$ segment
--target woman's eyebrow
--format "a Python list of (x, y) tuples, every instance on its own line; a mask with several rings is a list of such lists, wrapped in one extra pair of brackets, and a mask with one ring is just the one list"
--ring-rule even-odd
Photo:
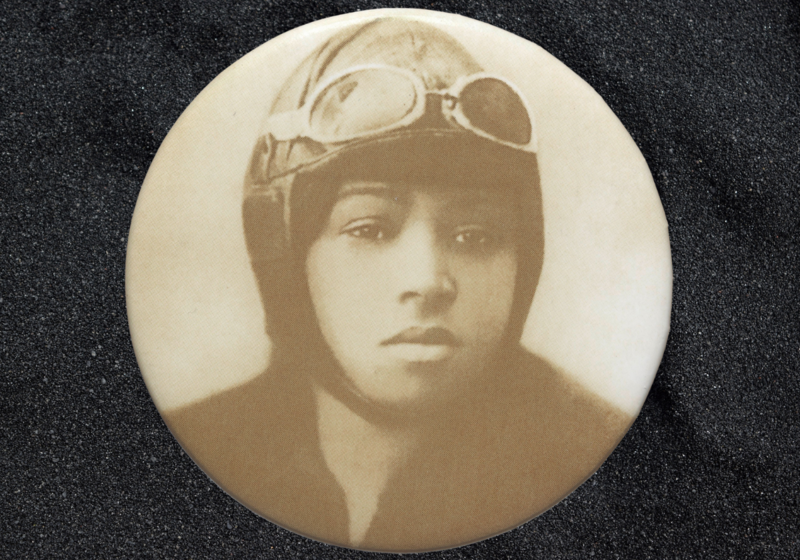
[(362, 195), (370, 195), (388, 199), (397, 200), (400, 194), (400, 189), (394, 188), (388, 185), (375, 183), (359, 183), (355, 184), (349, 184), (340, 188), (336, 198), (339, 200), (353, 196)]
[(463, 191), (451, 197), (447, 204), (454, 208), (469, 210), (478, 208), (485, 209), (496, 209), (502, 211), (513, 211), (516, 207), (515, 198), (508, 195), (504, 196), (504, 193), (490, 192), (482, 189), (478, 190)]

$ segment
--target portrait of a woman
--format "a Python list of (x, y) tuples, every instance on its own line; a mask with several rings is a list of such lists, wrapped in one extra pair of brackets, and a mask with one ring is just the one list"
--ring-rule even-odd
[(590, 476), (617, 444), (633, 419), (576, 383), (519, 344), (546, 254), (534, 119), (527, 101), (511, 80), (486, 72), (460, 43), (438, 27), (413, 19), (381, 17), (339, 31), (301, 64), (276, 97), (244, 175), (243, 224), (252, 269), (258, 284), (273, 352), (268, 369), (253, 380), (165, 414), (168, 425), (182, 445), (213, 480), (245, 506), (283, 527), (329, 543), (371, 550), (406, 552), (438, 549), (469, 543), (510, 529), (543, 512)]

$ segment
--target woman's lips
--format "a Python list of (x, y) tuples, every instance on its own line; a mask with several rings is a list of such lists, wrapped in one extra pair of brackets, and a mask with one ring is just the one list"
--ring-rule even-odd
[(405, 344), (439, 345), (458, 346), (459, 342), (453, 333), (444, 328), (438, 327), (410, 327), (397, 334), (381, 343), (382, 345)]
[(391, 353), (401, 359), (411, 362), (435, 362), (444, 360), (452, 356), (456, 349), (460, 344), (458, 338), (449, 330), (439, 327), (410, 327), (382, 342), (381, 346), (386, 346)]

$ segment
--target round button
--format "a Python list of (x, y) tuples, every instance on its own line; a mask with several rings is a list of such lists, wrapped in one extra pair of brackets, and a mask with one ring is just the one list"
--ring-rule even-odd
[(136, 356), (152, 398), (174, 436), (202, 470), (241, 505), (285, 528), (327, 543), (372, 551), (419, 552), (460, 546), (510, 530), (548, 510), (594, 473), (622, 438), (640, 410), (661, 359), (669, 328), (672, 274), (667, 223), (647, 164), (623, 126), (592, 88), (537, 45), (486, 24), (444, 13), (400, 9), (368, 11), (319, 21), (277, 37), (239, 60), (208, 85), (178, 120), (156, 155), (138, 198), (129, 238), (126, 277), (128, 315)]

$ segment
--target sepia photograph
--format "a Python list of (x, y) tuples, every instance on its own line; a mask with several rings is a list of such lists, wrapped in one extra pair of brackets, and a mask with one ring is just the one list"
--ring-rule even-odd
[(683, 2), (432, 1), (120, 0), (4, 1), (0, 37), (0, 472), (0, 558), (123, 558), (313, 560), (389, 560), (610, 559), (800, 559), (800, 327), (798, 307), (800, 196), (800, 4), (794, 0)]
[[(645, 162), (619, 122), (590, 88), (536, 46), (473, 21), (465, 42), (452, 32), (459, 18), (408, 11), (345, 18), (288, 34), (248, 56), (219, 77), (182, 116), (160, 150), (145, 181), (132, 223), (126, 276), (129, 317), (136, 354), (149, 389), (167, 425), (188, 454), (223, 489), (252, 511), (290, 530), (332, 544), (374, 551), (415, 552), (460, 546), (510, 530), (550, 508), (590, 476), (610, 454), (635, 419), (660, 360), (670, 323), (671, 265), (666, 222)], [(491, 63), (506, 43), (515, 43), (531, 61), (520, 73)], [(564, 93), (535, 104), (524, 91), (532, 84)], [(281, 57), (298, 44), (314, 46), (302, 57)], [(236, 118), (247, 120), (254, 133), (235, 128)], [(600, 250), (596, 264), (575, 257)], [(489, 46), (485, 63), (472, 53)], [(231, 116), (222, 133), (213, 121)]]

